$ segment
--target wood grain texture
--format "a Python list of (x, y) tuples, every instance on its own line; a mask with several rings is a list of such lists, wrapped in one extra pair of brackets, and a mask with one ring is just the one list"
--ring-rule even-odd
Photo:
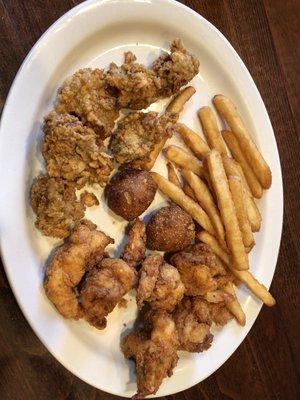
[[(300, 162), (299, 124), (300, 118), (300, 73), (299, 69), (300, 49), (300, 32), (299, 28), (300, 12), (299, 0), (189, 0), (183, 2), (212, 22), (229, 40), (240, 55), (251, 73), (260, 91), (269, 113), (274, 129), (281, 159), (285, 194), (285, 207), (282, 242), (276, 271), (271, 289), (278, 303), (272, 310), (264, 307), (250, 333), (235, 353), (217, 372), (200, 384), (180, 394), (168, 397), (173, 400), (222, 400), (226, 399), (241, 400), (295, 400), (300, 398), (299, 383), (297, 379), (300, 361), (300, 327), (299, 318), (300, 276), (299, 272), (300, 258), (300, 214), (299, 210)], [(99, 391), (82, 382), (62, 367), (48, 352), (34, 334), (20, 311), (1, 266), (0, 277), (0, 400), (83, 400), (112, 400), (118, 398)], [(23, 59), (38, 38), (57, 18), (80, 1), (62, 0), (0, 0), (0, 112), (3, 106), (11, 83)]]

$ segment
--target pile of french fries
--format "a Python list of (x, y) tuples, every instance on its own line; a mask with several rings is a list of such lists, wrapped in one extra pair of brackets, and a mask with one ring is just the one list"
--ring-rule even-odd
[[(178, 123), (178, 133), (191, 152), (174, 145), (169, 146), (162, 151), (167, 159), (168, 180), (156, 172), (150, 172), (158, 187), (166, 196), (185, 210), (204, 229), (197, 234), (198, 239), (209, 246), (223, 265), (231, 271), (238, 281), (246, 285), (250, 291), (268, 306), (273, 306), (276, 302), (264, 285), (258, 282), (249, 270), (248, 254), (255, 245), (254, 233), (260, 230), (262, 218), (254, 199), (262, 197), (264, 189), (271, 187), (272, 177), (270, 169), (248, 132), (235, 106), (230, 99), (222, 95), (218, 95), (213, 98), (213, 103), (218, 113), (227, 126), (227, 130), (220, 131), (213, 109), (209, 107), (203, 107), (198, 111), (198, 115), (206, 141), (184, 124)], [(236, 297), (234, 285), (230, 283), (223, 289), (228, 293), (232, 294), (235, 300), (228, 306), (238, 322), (242, 325), (246, 323), (245, 315)], [(184, 104), (194, 92), (188, 87), (188, 92), (178, 96), (175, 101), (176, 111), (182, 109)], [(174, 165), (180, 170), (182, 179), (179, 179)], [(172, 112), (172, 102), (169, 107)]]

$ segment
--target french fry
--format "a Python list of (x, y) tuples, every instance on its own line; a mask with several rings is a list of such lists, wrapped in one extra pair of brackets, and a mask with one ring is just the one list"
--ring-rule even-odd
[(224, 156), (222, 157), (223, 165), (228, 179), (229, 175), (238, 176), (242, 181), (244, 190), (245, 198), (245, 202), (247, 213), (248, 218), (251, 226), (251, 231), (256, 232), (260, 230), (262, 218), (254, 199), (253, 198), (247, 183), (244, 176), (243, 172), (240, 166), (236, 161), (228, 157)]
[(241, 270), (247, 270), (249, 267), (248, 256), (245, 250), (241, 233), (239, 227), (235, 209), (222, 161), (221, 155), (216, 150), (212, 150), (207, 157), (207, 164), (212, 184), (216, 195), (221, 216), (224, 225), (226, 241), (231, 254), (234, 268)]
[(232, 282), (228, 282), (223, 288), (224, 291), (234, 297), (234, 300), (226, 303), (226, 306), (231, 313), (232, 313), (238, 322), (241, 326), (244, 326), (246, 322), (246, 317), (244, 312), (238, 300), (236, 295), (234, 286)]
[(271, 170), (256, 146), (248, 132), (240, 116), (237, 111), (236, 107), (230, 99), (222, 95), (216, 95), (213, 100), (213, 102), (218, 112), (227, 123), (234, 134), (239, 144), (244, 155), (253, 169), (254, 172), (264, 189), (268, 189), (271, 185), (272, 181), (272, 177)]
[(208, 143), (211, 149), (216, 149), (219, 153), (223, 155), (227, 155), (227, 151), (225, 143), (223, 139), (220, 131), (218, 127), (216, 118), (211, 108), (206, 106), (201, 108), (198, 112), (198, 116), (202, 126), (203, 132)]
[(177, 113), (179, 114), (182, 110), (185, 104), (192, 96), (196, 91), (192, 86), (188, 86), (180, 91), (171, 101), (167, 107), (166, 110), (168, 112)]
[(255, 294), (255, 296), (262, 300), (266, 305), (270, 307), (275, 305), (276, 303), (275, 299), (273, 297), (263, 284), (262, 284), (248, 271), (236, 271), (231, 270), (234, 275), (249, 288), (250, 291)]
[(179, 179), (177, 175), (174, 167), (172, 163), (171, 162), (167, 162), (168, 178), (168, 180), (174, 184), (178, 187), (181, 188), (181, 184)]
[(203, 176), (203, 168), (201, 162), (194, 156), (189, 154), (185, 151), (179, 147), (174, 145), (171, 145), (164, 149), (164, 154), (168, 160), (173, 162), (174, 163), (178, 166), (182, 168), (188, 169), (194, 172), (196, 175)]
[(197, 200), (200, 205), (208, 215), (215, 229), (217, 236), (222, 244), (225, 242), (225, 233), (222, 221), (220, 217), (219, 211), (215, 203), (212, 195), (209, 189), (205, 183), (196, 175), (192, 171), (183, 169), (182, 174), (184, 178), (188, 183), (192, 189), (195, 194)]
[(264, 302), (268, 306), (272, 306), (276, 303), (273, 297), (268, 291), (264, 285), (257, 281), (250, 271), (238, 271), (237, 269), (233, 268), (230, 262), (230, 258), (221, 247), (215, 238), (206, 232), (203, 231), (197, 234), (197, 236), (202, 242), (210, 246), (212, 250), (215, 254), (230, 270), (235, 277), (240, 281), (246, 285), (253, 294)]
[(188, 183), (184, 182), (182, 189), (186, 195), (193, 199), (195, 201), (197, 201), (195, 194), (192, 189)]
[(210, 149), (206, 142), (196, 133), (185, 125), (181, 123), (177, 123), (177, 127), (178, 127), (177, 131), (180, 135), (187, 146), (194, 153), (196, 157), (202, 160), (205, 156), (210, 150)]
[(211, 247), (212, 251), (222, 260), (227, 267), (230, 265), (230, 257), (228, 253), (224, 250), (218, 242), (216, 238), (207, 232), (206, 231), (202, 231), (198, 233), (197, 234), (197, 238), (204, 243)]
[(245, 196), (246, 196), (244, 188), (243, 188), (241, 179), (239, 177), (230, 175), (228, 179), (230, 189), (235, 208), (239, 226), (242, 236), (243, 241), (245, 248), (252, 248), (254, 244), (254, 239), (250, 223), (248, 219), (245, 200)]
[(199, 204), (194, 201), (184, 193), (182, 189), (179, 188), (159, 174), (151, 171), (151, 176), (157, 185), (159, 189), (175, 203), (185, 210), (188, 214), (206, 230), (213, 235), (215, 235), (215, 231), (211, 222), (208, 216)]
[(222, 135), (234, 159), (238, 162), (242, 169), (247, 182), (252, 194), (256, 198), (261, 198), (263, 194), (263, 189), (259, 181), (248, 162), (244, 155), (234, 134), (227, 130), (222, 131)]
[[(191, 86), (185, 88), (176, 95), (168, 106), (166, 110), (167, 112), (178, 113), (183, 109), (184, 105), (191, 97), (195, 93), (195, 89)], [(168, 137), (164, 138), (154, 146), (154, 148), (151, 153), (148, 161), (140, 163), (138, 163), (138, 168), (150, 171), (153, 167), (155, 163), (157, 158), (162, 150), (168, 139)]]

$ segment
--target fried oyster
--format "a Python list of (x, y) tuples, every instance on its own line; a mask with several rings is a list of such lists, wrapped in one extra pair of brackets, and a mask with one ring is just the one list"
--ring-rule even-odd
[(126, 52), (124, 62), (119, 68), (115, 63), (111, 63), (105, 80), (117, 98), (119, 106), (125, 108), (129, 108), (133, 110), (139, 110), (147, 107), (162, 97), (168, 97), (176, 93), (180, 88), (188, 83), (199, 71), (199, 61), (184, 48), (180, 40), (176, 39), (171, 43), (170, 50), (170, 54), (165, 54), (156, 59), (151, 68), (147, 68), (142, 64), (136, 63), (136, 56), (131, 52)]
[(102, 140), (95, 134), (94, 130), (83, 125), (81, 121), (75, 116), (67, 114), (61, 114), (53, 111), (45, 117), (44, 129), (44, 138), (42, 152), (44, 158), (46, 162), (47, 171), (50, 177), (61, 178), (75, 183), (78, 188), (83, 187), (86, 183), (93, 184), (97, 183), (101, 186), (105, 185), (114, 166), (112, 157), (106, 153)]
[(126, 52), (124, 55), (124, 62), (119, 68), (115, 63), (111, 63), (107, 74), (106, 81), (110, 87), (112, 87), (116, 93), (120, 107), (125, 108), (129, 108), (135, 110), (146, 108), (151, 104), (157, 100), (160, 87), (159, 79), (157, 79), (154, 72), (146, 67), (142, 64), (136, 63), (136, 56), (131, 52)]
[(39, 175), (35, 180), (31, 189), (31, 204), (34, 212), (36, 213), (37, 217), (35, 224), (38, 229), (45, 235), (61, 238), (67, 237), (75, 223), (84, 217), (85, 206), (76, 198), (76, 188), (74, 183), (71, 183), (59, 178), (51, 178), (46, 175)]
[(151, 152), (156, 144), (164, 138), (172, 136), (174, 123), (176, 122), (177, 116), (174, 114), (167, 113), (161, 116), (154, 112), (142, 113), (144, 112), (133, 112), (120, 121), (111, 141), (111, 150), (117, 162), (124, 164), (140, 161), (147, 161)]
[(185, 85), (198, 73), (200, 64), (198, 59), (187, 51), (184, 47), (180, 39), (175, 39), (171, 44), (171, 50), (170, 54), (165, 54), (159, 57), (152, 65), (152, 69), (157, 77), (160, 81), (159, 97), (168, 97), (171, 95), (176, 93), (181, 87)]
[(78, 71), (64, 82), (58, 94), (58, 101), (55, 108), (57, 112), (62, 113), (74, 114), (79, 117), (83, 124), (87, 125), (93, 128), (100, 137), (104, 138), (110, 135), (114, 126), (114, 121), (118, 118), (119, 110), (116, 99), (109, 91), (105, 79), (106, 73), (100, 69), (85, 68)]

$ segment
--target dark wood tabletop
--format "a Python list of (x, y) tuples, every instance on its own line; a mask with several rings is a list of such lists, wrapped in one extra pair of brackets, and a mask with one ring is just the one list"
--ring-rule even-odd
[[(299, 141), (300, 119), (300, 0), (190, 0), (184, 2), (211, 22), (227, 37), (241, 57), (250, 71), (266, 105), (273, 125), (281, 159), (285, 199), (283, 233), (277, 267), (271, 290), (277, 301), (277, 305), (271, 309), (264, 306), (249, 335), (226, 363), (209, 378), (189, 390), (169, 397), (175, 400), (221, 400), (225, 399), (244, 400), (293, 400), (300, 399), (299, 377), (300, 351), (300, 322), (299, 318), (300, 276), (300, 145)], [(95, 400), (118, 399), (86, 384), (66, 370), (49, 353), (36, 336), (20, 311), (1, 265), (0, 276), (0, 400)], [(0, 112), (3, 106), (11, 84), (21, 63), (32, 46), (45, 30), (61, 15), (81, 1), (73, 0), (0, 0)]]

